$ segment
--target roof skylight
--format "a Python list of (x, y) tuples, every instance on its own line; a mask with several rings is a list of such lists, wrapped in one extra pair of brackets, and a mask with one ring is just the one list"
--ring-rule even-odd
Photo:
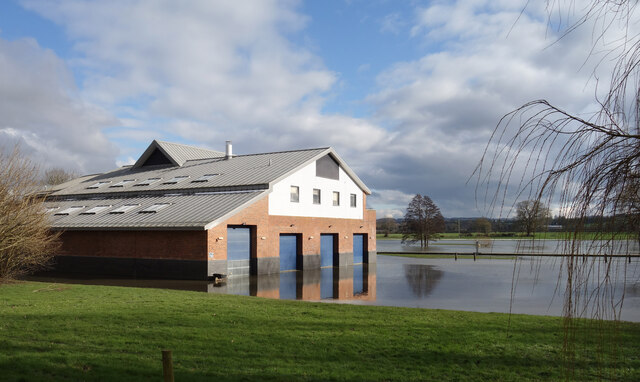
[(73, 207), (66, 208), (66, 209), (56, 213), (53, 215), (69, 215), (72, 213), (76, 212), (86, 207), (83, 206), (71, 206)]
[(188, 176), (176, 176), (171, 179), (163, 183), (166, 184), (176, 184), (190, 177)]
[(110, 205), (98, 205), (84, 212), (80, 213), (80, 215), (94, 215), (99, 212), (109, 208), (112, 206)]
[(86, 188), (88, 189), (97, 189), (102, 187), (107, 184), (111, 183), (111, 181), (99, 181)]
[(200, 183), (207, 182), (212, 178), (220, 174), (206, 174), (192, 181), (192, 183)]
[(110, 186), (110, 188), (120, 187), (124, 187), (124, 185), (137, 181), (134, 179), (129, 179), (127, 180), (123, 180), (117, 183)]
[(140, 204), (126, 204), (124, 205), (119, 207), (109, 212), (111, 214), (122, 214), (136, 207), (140, 206)]
[(170, 205), (172, 203), (157, 203), (150, 206), (148, 207), (143, 210), (139, 211), (139, 213), (155, 213), (164, 208)]
[(147, 186), (161, 180), (161, 178), (157, 177), (153, 177), (155, 178), (149, 178), (135, 185), (136, 186)]

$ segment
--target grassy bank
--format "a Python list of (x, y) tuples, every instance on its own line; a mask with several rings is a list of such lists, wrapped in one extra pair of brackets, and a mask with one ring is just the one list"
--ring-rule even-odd
[[(509, 315), (312, 303), (151, 289), (38, 283), (20, 283), (0, 287), (0, 380), (162, 380), (161, 349), (172, 349), (176, 381), (213, 380), (396, 380), (400, 381), (421, 380), (557, 380), (563, 378), (561, 320), (557, 318), (517, 315), (511, 316), (511, 329), (507, 332)], [(579, 380), (596, 380), (601, 375), (607, 376), (614, 364), (620, 373), (617, 380), (640, 381), (640, 324), (622, 323), (618, 331), (620, 348), (615, 356), (606, 346), (601, 353), (597, 336), (579, 336), (587, 339), (577, 347), (575, 368)]]
[[(449, 233), (443, 233), (439, 234), (440, 239), (453, 240), (476, 240), (499, 239), (527, 239), (548, 240), (561, 240), (571, 238), (570, 233), (562, 232), (541, 232), (535, 233), (531, 236), (526, 236), (526, 233), (514, 232), (494, 232), (489, 235), (478, 233), (467, 234)], [(636, 239), (636, 235), (627, 233), (617, 233), (615, 234), (609, 233), (585, 232), (580, 234), (581, 240), (605, 239), (609, 239), (613, 238), (621, 240), (632, 239)], [(382, 234), (376, 234), (378, 240), (402, 239), (402, 234), (395, 233), (390, 234), (386, 237)]]

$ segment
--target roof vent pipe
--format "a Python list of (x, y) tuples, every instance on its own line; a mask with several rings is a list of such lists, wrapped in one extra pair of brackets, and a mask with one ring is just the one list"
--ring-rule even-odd
[(232, 155), (232, 141), (228, 140), (226, 142), (226, 155), (225, 159), (231, 159)]

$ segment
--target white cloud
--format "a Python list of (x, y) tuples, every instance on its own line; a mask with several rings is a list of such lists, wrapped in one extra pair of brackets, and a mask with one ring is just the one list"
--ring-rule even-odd
[[(65, 1), (25, 1), (27, 7), (64, 25), (80, 56), (73, 62), (85, 72), (84, 95), (112, 110), (119, 110), (129, 121), (140, 120), (135, 124), (161, 135), (176, 135), (220, 150), (226, 139), (233, 139), (240, 152), (261, 151), (297, 148), (307, 146), (345, 146), (345, 141), (355, 143), (347, 145), (356, 151), (365, 150), (384, 135), (383, 130), (362, 120), (338, 115), (326, 115), (321, 112), (324, 96), (336, 83), (337, 75), (323, 66), (321, 60), (304, 48), (292, 45), (286, 36), (303, 28), (308, 19), (296, 11), (297, 1), (220, 2), (196, 1), (177, 3), (173, 1), (111, 1), (107, 2)], [(129, 115), (126, 107), (132, 104), (143, 110), (143, 114)]]
[[(592, 43), (590, 27), (578, 30), (560, 40), (547, 28), (545, 10), (535, 3), (521, 15), (525, 2), (502, 2), (462, 0), (452, 3), (439, 3), (416, 11), (416, 23), (412, 29), (412, 38), (429, 47), (429, 53), (414, 61), (397, 63), (378, 76), (378, 91), (367, 99), (374, 105), (377, 123), (393, 126), (393, 133), (376, 157), (377, 168), (366, 174), (368, 179), (375, 179), (371, 186), (377, 189), (392, 189), (396, 187), (408, 194), (421, 193), (429, 195), (440, 207), (446, 216), (468, 216), (485, 215), (486, 211), (481, 199), (476, 210), (475, 179), (467, 181), (478, 163), (491, 133), (502, 116), (528, 101), (544, 98), (568, 110), (585, 113), (593, 106), (594, 82), (590, 81), (596, 57), (584, 67)], [(603, 78), (610, 69), (609, 63), (601, 62), (597, 72)]]
[(30, 154), (35, 161), (45, 167), (59, 166), (69, 170), (85, 172), (114, 166), (116, 149), (107, 139), (101, 130), (116, 123), (115, 119), (102, 109), (83, 101), (79, 96), (71, 75), (66, 66), (53, 52), (42, 48), (33, 39), (25, 39), (9, 42), (0, 38), (0, 109), (0, 141), (9, 145), (20, 143), (24, 151)]

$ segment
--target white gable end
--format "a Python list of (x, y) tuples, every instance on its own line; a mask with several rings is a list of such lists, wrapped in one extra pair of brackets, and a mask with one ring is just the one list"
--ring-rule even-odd
[[(340, 166), (339, 171), (339, 179), (335, 180), (316, 176), (316, 163), (314, 161), (304, 167), (274, 184), (269, 197), (269, 215), (355, 219), (363, 219), (363, 191)], [(299, 202), (291, 202), (291, 186), (299, 187)], [(314, 189), (320, 189), (320, 204), (314, 204)], [(339, 206), (333, 206), (333, 192), (339, 192)], [(351, 208), (351, 194), (355, 194), (356, 206)]]

